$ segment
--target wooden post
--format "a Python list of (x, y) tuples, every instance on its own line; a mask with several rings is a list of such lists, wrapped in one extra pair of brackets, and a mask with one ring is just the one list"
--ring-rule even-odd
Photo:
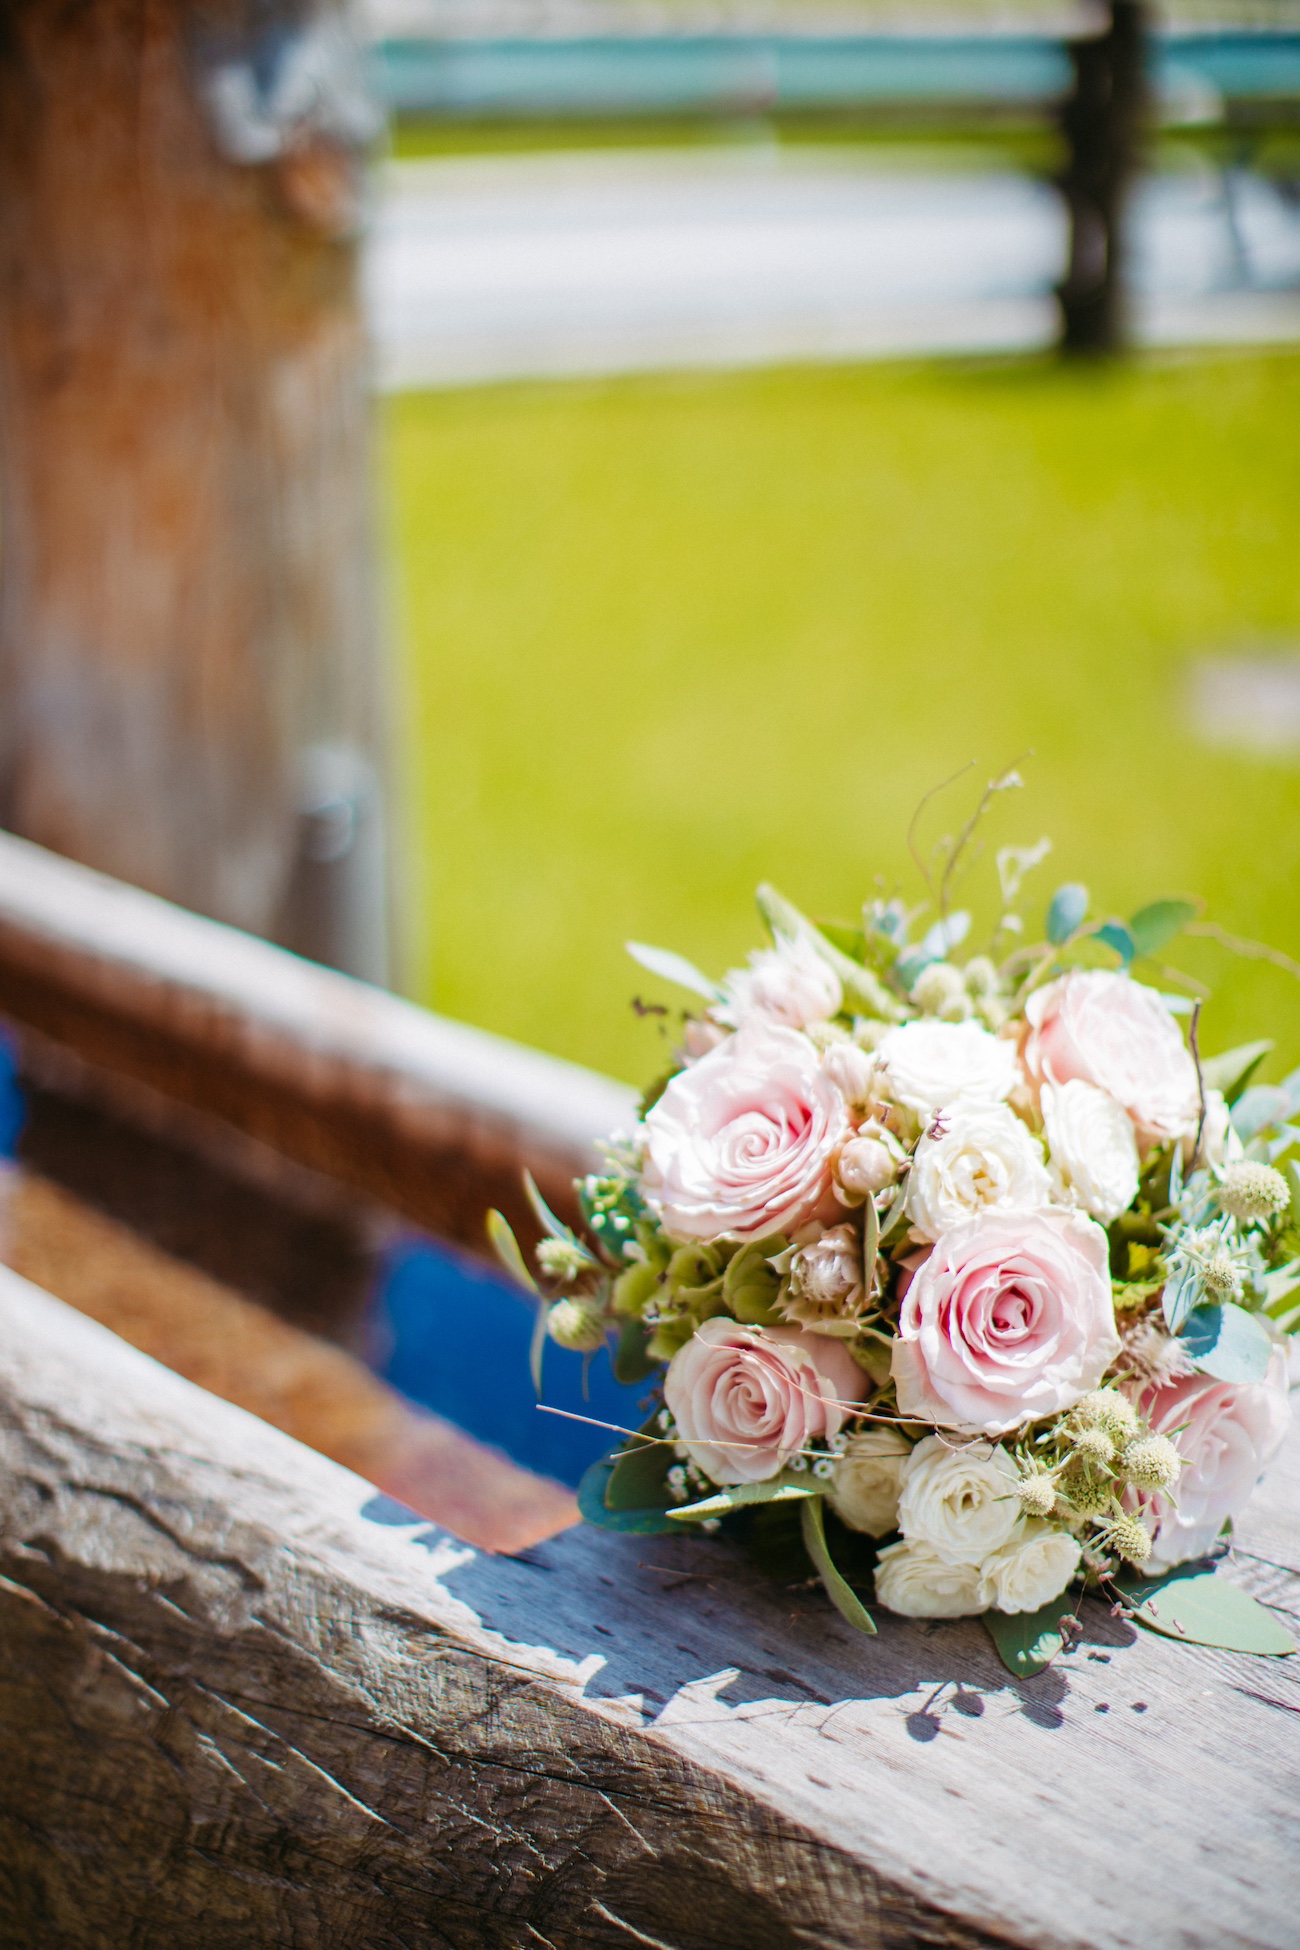
[(1107, 32), (1068, 43), (1075, 85), (1060, 109), (1060, 126), (1068, 147), (1068, 162), (1058, 182), (1068, 205), (1070, 224), (1069, 263), (1057, 294), (1061, 310), (1061, 348), (1069, 354), (1115, 352), (1123, 340), (1124, 219), (1127, 196), (1138, 159), (1145, 94), (1144, 64), (1145, 12), (1140, 0), (1112, 0)]
[[(365, 347), (354, 282), (362, 150), (379, 126), (341, 10), (329, 0), (202, 0), (0, 0), (0, 518), (4, 533), (0, 636), (0, 821), (50, 847), (206, 913), (260, 932), (281, 933), (303, 904), (298, 863), (319, 751), (344, 751), (355, 769), (378, 775), (381, 737), (369, 564)], [(378, 974), (375, 955), (345, 947), (336, 956)]]

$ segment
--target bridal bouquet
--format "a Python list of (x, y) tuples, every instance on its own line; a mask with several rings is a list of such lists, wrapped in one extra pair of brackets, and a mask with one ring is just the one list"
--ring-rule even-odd
[(1295, 1649), (1272, 1615), (1204, 1565), (1281, 1443), (1288, 1424), (1286, 1335), (1300, 1320), (1300, 1081), (1250, 1087), (1268, 1042), (1205, 1057), (1198, 1048), (1199, 1005), (1159, 955), (1197, 912), (1187, 902), (1157, 901), (1126, 920), (1090, 917), (1085, 889), (1063, 885), (1048, 906), (1043, 941), (1030, 944), (1015, 908), (1021, 877), (1046, 846), (1000, 853), (1001, 918), (986, 951), (963, 956), (970, 916), (933, 902), (923, 934), (896, 898), (871, 901), (857, 926), (813, 924), (768, 887), (758, 897), (773, 942), (715, 985), (677, 955), (632, 945), (642, 965), (695, 994), (670, 1073), (646, 1096), (637, 1128), (609, 1143), (607, 1168), (577, 1184), (583, 1233), (561, 1224), (529, 1186), (541, 1226), (537, 1285), (500, 1214), (490, 1228), (506, 1265), (540, 1295), (534, 1376), (546, 1340), (592, 1352), (614, 1335), (619, 1378), (657, 1380), (647, 1421), (586, 1475), (579, 1500), (587, 1520), (623, 1531), (734, 1530), (787, 1575), (818, 1574), (844, 1617), (873, 1632), (862, 1593), (890, 1612), (926, 1619), (981, 1615), (1013, 1671), (1036, 1672), (1074, 1631), (1072, 1584), (1092, 1584), (1139, 1621), (1175, 1636), (1266, 1653)]

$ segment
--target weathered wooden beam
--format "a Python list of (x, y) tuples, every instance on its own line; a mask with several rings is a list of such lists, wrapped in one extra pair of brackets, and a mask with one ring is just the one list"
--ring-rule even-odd
[(9, 836), (0, 833), (0, 1013), (88, 1063), (122, 1090), (139, 1085), (156, 1104), (179, 1105), (447, 1236), (482, 1247), (485, 1206), (495, 1202), (521, 1217), (520, 1172), (527, 1166), (555, 1204), (570, 1203), (572, 1177), (597, 1163), (593, 1143), (633, 1117), (634, 1093), (593, 1073), (443, 1018)]
[[(885, 1616), (876, 1641), (854, 1635), (812, 1590), (767, 1585), (723, 1543), (569, 1532), (517, 1559), (484, 1556), (372, 1503), (369, 1485), (162, 1369), (10, 1274), (0, 1274), (0, 1723), (0, 1913), (13, 1950), (252, 1950), (252, 1946), (584, 1950), (898, 1950), (915, 1945), (1075, 1950), (1289, 1950), (1295, 1940), (1294, 1813), (1300, 1786), (1298, 1661), (1249, 1660), (1140, 1635), (1089, 1601), (1081, 1646), (1031, 1683), (1010, 1682), (974, 1622), (918, 1626)], [(1232, 1573), (1294, 1618), (1300, 1605), (1299, 1454), (1294, 1440), (1244, 1522)]]

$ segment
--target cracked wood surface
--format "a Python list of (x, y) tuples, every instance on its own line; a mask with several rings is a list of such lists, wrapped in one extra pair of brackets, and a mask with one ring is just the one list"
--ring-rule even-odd
[[(660, 1950), (901, 1950), (904, 1945), (1216, 1950), (1295, 1943), (1294, 1809), (1300, 1782), (1300, 1660), (1252, 1660), (1141, 1635), (1089, 1602), (1081, 1647), (1032, 1683), (1009, 1681), (975, 1623), (917, 1626), (885, 1616), (876, 1642), (852, 1635), (814, 1591), (774, 1588), (753, 1577), (724, 1544), (572, 1531), (512, 1558), (482, 1555), (374, 1494), (370, 1485), (182, 1380), (8, 1272), (0, 1274), (0, 1708), (9, 1763), (0, 1782), (0, 1918), (14, 1950), (290, 1947), (294, 1950), (660, 1946)], [(1294, 1442), (1256, 1499), (1231, 1572), (1294, 1619), (1300, 1608), (1300, 1549), (1294, 1515), (1300, 1455)]]

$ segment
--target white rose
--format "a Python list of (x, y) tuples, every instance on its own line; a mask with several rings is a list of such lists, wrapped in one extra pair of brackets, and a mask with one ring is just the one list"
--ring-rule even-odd
[(924, 1019), (891, 1028), (881, 1040), (877, 1053), (879, 1067), (895, 1100), (927, 1120), (939, 1109), (1004, 1101), (1018, 1082), (1018, 1066), (1015, 1046), (973, 1022), (953, 1023)]
[(1006, 1450), (983, 1441), (955, 1448), (936, 1435), (924, 1438), (912, 1451), (905, 1468), (899, 1503), (899, 1525), (907, 1539), (927, 1546), (950, 1563), (978, 1565), (1012, 1539), (1021, 1521), (1021, 1505), (1013, 1492), (1020, 1472)]
[(1140, 1160), (1133, 1124), (1124, 1108), (1102, 1090), (1077, 1078), (1061, 1085), (1042, 1085), (1041, 1101), (1051, 1166), (1063, 1202), (1076, 1206), (1106, 1225), (1131, 1205), (1138, 1192)]
[(907, 1211), (915, 1229), (926, 1239), (936, 1240), (943, 1232), (993, 1205), (1029, 1209), (1047, 1205), (1052, 1190), (1039, 1145), (1024, 1125), (1004, 1103), (962, 1107), (936, 1120), (941, 1135), (922, 1137), (916, 1149), (908, 1180)]
[(977, 1566), (949, 1562), (926, 1545), (905, 1539), (879, 1551), (875, 1573), (875, 1594), (881, 1606), (903, 1616), (923, 1618), (947, 1618), (976, 1615), (988, 1608), (982, 1594), (982, 1580)]
[(910, 1453), (910, 1445), (897, 1429), (874, 1426), (851, 1438), (837, 1462), (830, 1484), (829, 1499), (839, 1518), (851, 1528), (879, 1538), (897, 1527), (899, 1495), (903, 1470)]
[(1006, 1613), (1035, 1612), (1063, 1592), (1077, 1572), (1081, 1558), (1081, 1545), (1067, 1533), (1046, 1524), (1025, 1524), (1023, 1532), (984, 1561), (981, 1570), (983, 1605)]
[(779, 936), (774, 947), (751, 954), (748, 968), (730, 972), (721, 983), (722, 999), (716, 1010), (719, 1019), (736, 1027), (755, 1016), (799, 1030), (839, 1014), (843, 1000), (841, 984), (833, 968), (805, 937)]
[(1159, 994), (1120, 972), (1076, 969), (1032, 993), (1024, 1009), (1028, 1027), (1024, 1050), (1025, 1069), (1036, 1083), (1062, 1084), (1076, 1078), (1104, 1090), (1127, 1110), (1144, 1145), (1193, 1136), (1199, 1117), (1199, 1087), (1196, 1067), (1178, 1026)]

